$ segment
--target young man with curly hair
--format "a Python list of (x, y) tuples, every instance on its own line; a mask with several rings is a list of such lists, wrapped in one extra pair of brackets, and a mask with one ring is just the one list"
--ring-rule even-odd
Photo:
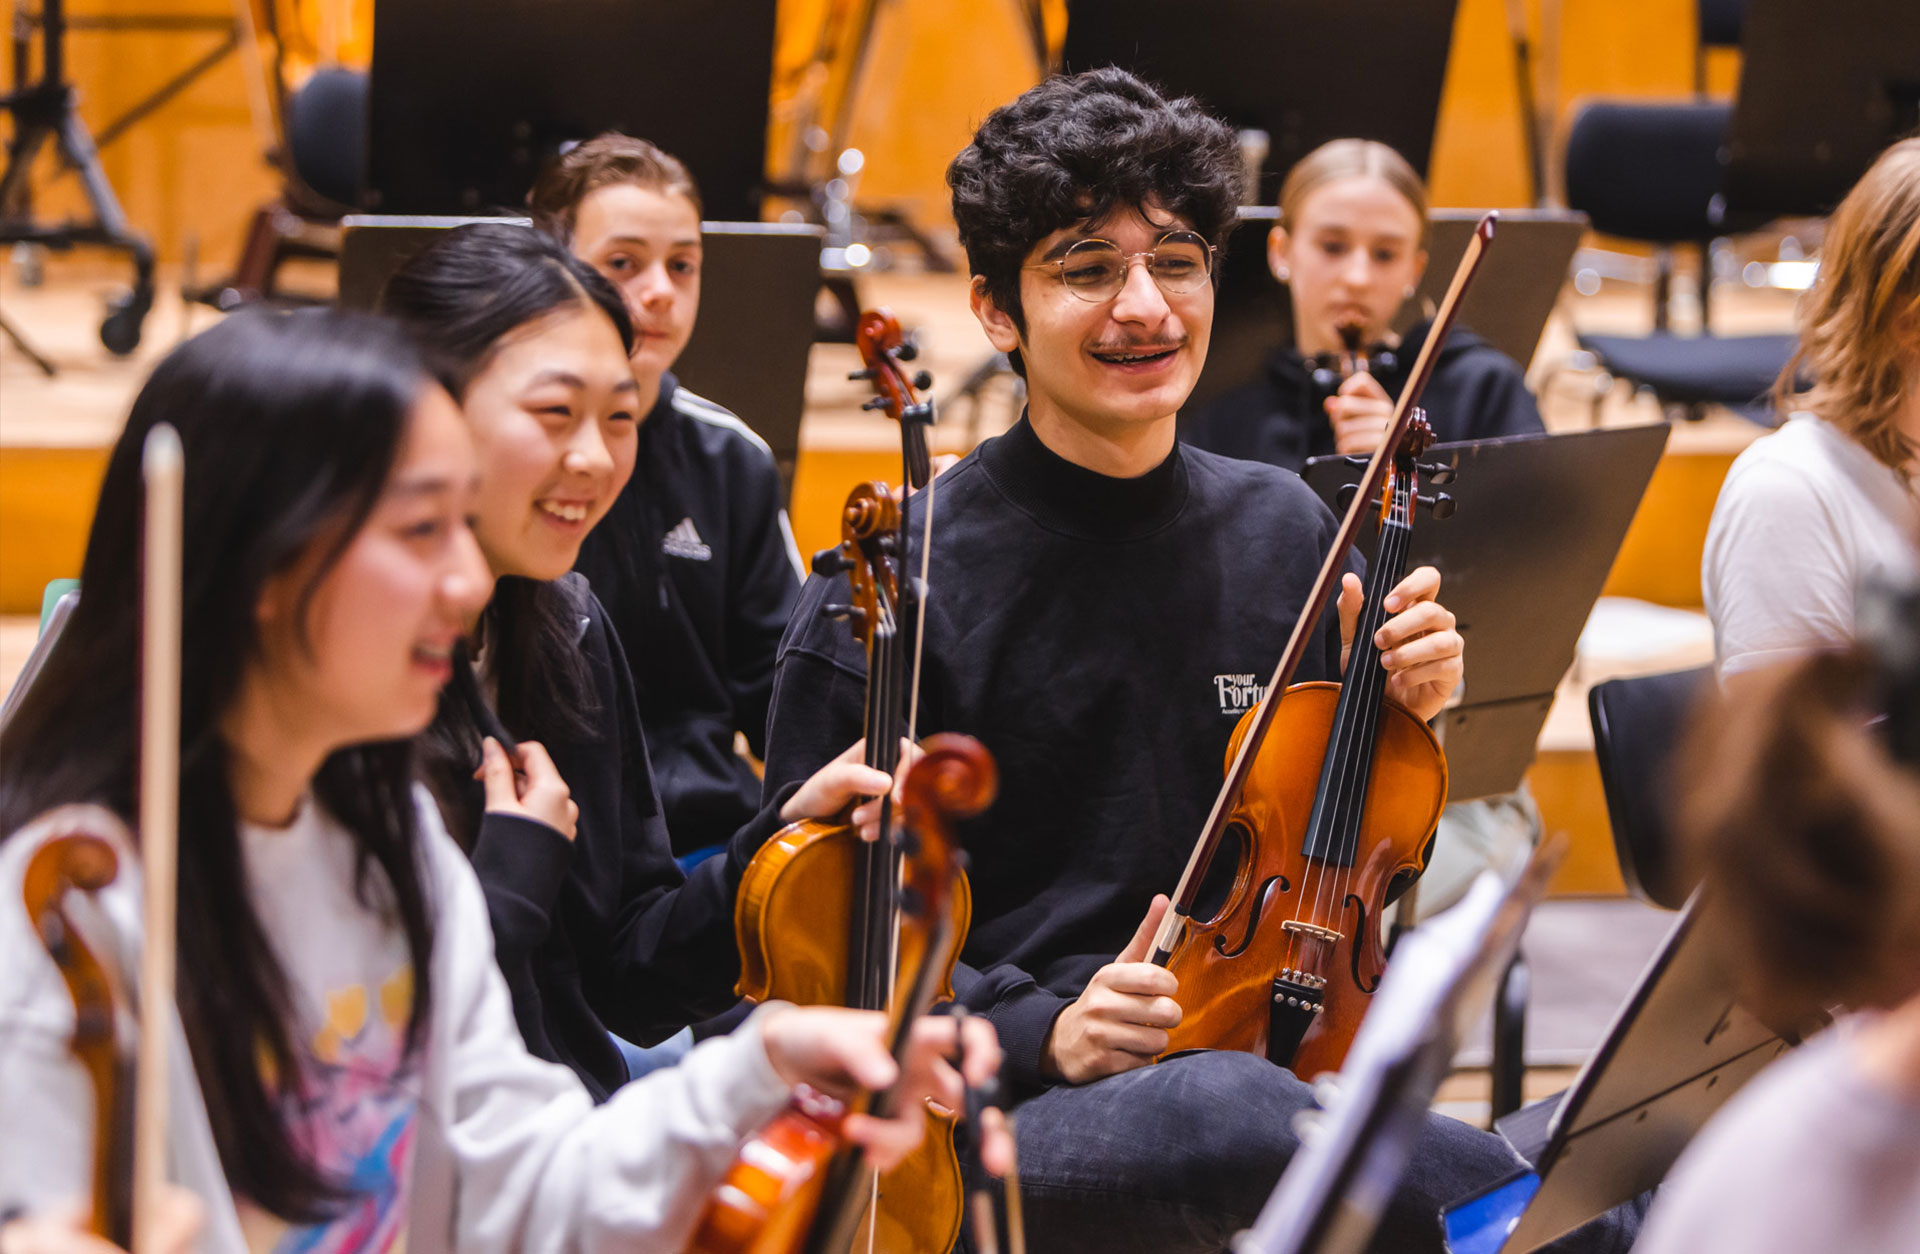
[[(1233, 134), (1191, 100), (1172, 100), (1112, 68), (1048, 81), (990, 116), (947, 172), (981, 326), (1028, 380), (1029, 412), (1009, 433), (986, 442), (909, 504), (912, 531), (931, 495), (935, 516), (919, 731), (969, 731), (997, 755), (1002, 777), (997, 805), (963, 830), (973, 888), (973, 921), (955, 984), (959, 999), (996, 1024), (1016, 1101), (1026, 1215), (1033, 1248), (1108, 1254), (1219, 1251), (1254, 1218), (1296, 1145), (1292, 1117), (1313, 1105), (1310, 1087), (1287, 1071), (1246, 1053), (1198, 1051), (1155, 1064), (1181, 1014), (1174, 975), (1142, 959), (1219, 785), (1227, 739), (1280, 655), (1336, 529), (1336, 520), (1293, 473), (1178, 446), (1174, 419), (1203, 367), (1213, 312), (1212, 264), (1234, 221), (1240, 192)], [(847, 598), (839, 579), (810, 581), (782, 644), (769, 737), (768, 784), (804, 776), (859, 734), (864, 660), (843, 626), (822, 620), (821, 607)], [(1439, 1251), (1438, 1209), (1520, 1165), (1495, 1135), (1434, 1116), (1374, 1248)], [(1462, 675), (1462, 644), (1428, 567), (1395, 588), (1380, 635), (1391, 694), (1423, 717), (1435, 715)], [(1319, 624), (1298, 679), (1337, 679), (1361, 587), (1350, 573), (1338, 613)], [(1636, 1218), (1628, 1213), (1584, 1233), (1568, 1249), (1625, 1250)]]
[(759, 779), (735, 749), (737, 733), (754, 754), (762, 754), (775, 651), (799, 589), (802, 570), (784, 508), (780, 473), (766, 443), (729, 410), (681, 386), (670, 370), (694, 330), (701, 292), (701, 200), (685, 164), (645, 140), (611, 132), (571, 148), (545, 171), (528, 198), (536, 226), (600, 271), (623, 294), (636, 330), (632, 360), (643, 418), (634, 473), (609, 514), (582, 546), (579, 565), (610, 614), (637, 683), (642, 719), (674, 852), (683, 856), (720, 845), (759, 809)]

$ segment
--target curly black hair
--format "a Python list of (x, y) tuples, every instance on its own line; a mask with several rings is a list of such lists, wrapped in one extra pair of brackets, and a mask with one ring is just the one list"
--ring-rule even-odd
[(1048, 79), (990, 114), (947, 170), (953, 213), (972, 273), (984, 279), (987, 296), (1025, 333), (1019, 290), (1020, 269), (1033, 246), (1057, 230), (1151, 202), (1188, 220), (1202, 237), (1222, 250), (1235, 223), (1242, 192), (1241, 162), (1232, 130), (1192, 98), (1171, 99), (1125, 70), (1111, 67)]

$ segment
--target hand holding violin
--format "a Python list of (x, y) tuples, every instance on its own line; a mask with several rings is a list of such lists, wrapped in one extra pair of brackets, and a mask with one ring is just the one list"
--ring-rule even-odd
[[(1455, 629), (1455, 616), (1437, 601), (1441, 579), (1437, 569), (1426, 565), (1411, 572), (1386, 596), (1385, 609), (1394, 616), (1386, 620), (1375, 634), (1374, 644), (1383, 651), (1380, 661), (1390, 675), (1387, 694), (1424, 721), (1438, 715), (1464, 675), (1464, 641)], [(1362, 606), (1362, 585), (1358, 575), (1345, 574), (1338, 603), (1344, 669)]]
[(1337, 392), (1325, 401), (1325, 408), (1333, 431), (1336, 451), (1344, 455), (1371, 455), (1380, 445), (1392, 421), (1395, 405), (1383, 387), (1370, 373), (1363, 370), (1343, 379)]
[(1174, 999), (1179, 982), (1171, 971), (1146, 960), (1170, 899), (1157, 894), (1133, 937), (1114, 961), (1097, 971), (1079, 997), (1058, 1016), (1043, 1049), (1043, 1069), (1047, 1074), (1077, 1085), (1149, 1064), (1169, 1047), (1169, 1031), (1180, 1023), (1183, 1011)]
[[(943, 1016), (927, 1016), (914, 1023), (904, 1068), (905, 1082), (892, 1117), (882, 1118), (867, 1114), (848, 1114), (843, 1129), (848, 1139), (862, 1146), (875, 1167), (889, 1170), (919, 1145), (924, 1131), (927, 1099), (954, 1110), (963, 1109), (965, 1084), (983, 1085), (997, 1073), (1002, 1055), (991, 1025), (979, 1017), (965, 1020), (964, 1080), (949, 1060), (956, 1053), (957, 1021)], [(790, 1084), (803, 1084), (828, 1095), (844, 1099), (857, 1089), (876, 1091), (890, 1087), (900, 1072), (885, 1044), (886, 1017), (882, 1012), (829, 1007), (780, 1007), (767, 1015), (762, 1037), (774, 1069)], [(983, 1160), (995, 1174), (1003, 1173), (1014, 1151), (1003, 1121), (995, 1121), (984, 1130)]]

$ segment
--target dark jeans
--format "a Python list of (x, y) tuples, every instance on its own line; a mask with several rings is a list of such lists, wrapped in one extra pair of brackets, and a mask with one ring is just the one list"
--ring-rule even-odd
[[(1019, 1166), (1029, 1249), (1050, 1254), (1212, 1254), (1225, 1249), (1235, 1233), (1251, 1226), (1298, 1143), (1290, 1125), (1295, 1114), (1312, 1106), (1311, 1089), (1291, 1073), (1254, 1056), (1230, 1051), (1184, 1055), (1083, 1086), (1058, 1086), (1016, 1108)], [(1523, 1165), (1498, 1135), (1432, 1114), (1369, 1249), (1376, 1254), (1424, 1254), (1443, 1250), (1438, 1211)], [(1625, 1254), (1638, 1231), (1642, 1203), (1619, 1207), (1547, 1248), (1560, 1254)]]

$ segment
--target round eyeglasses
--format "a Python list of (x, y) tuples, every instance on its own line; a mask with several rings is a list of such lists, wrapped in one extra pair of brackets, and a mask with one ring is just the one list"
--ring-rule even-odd
[(1127, 254), (1111, 241), (1095, 238), (1078, 241), (1059, 258), (1029, 266), (1035, 269), (1057, 269), (1060, 280), (1073, 296), (1090, 303), (1101, 303), (1115, 298), (1125, 286), (1128, 267), (1135, 258), (1144, 258), (1148, 272), (1165, 295), (1193, 293), (1209, 281), (1215, 249), (1194, 231), (1176, 230), (1162, 235), (1151, 250)]

